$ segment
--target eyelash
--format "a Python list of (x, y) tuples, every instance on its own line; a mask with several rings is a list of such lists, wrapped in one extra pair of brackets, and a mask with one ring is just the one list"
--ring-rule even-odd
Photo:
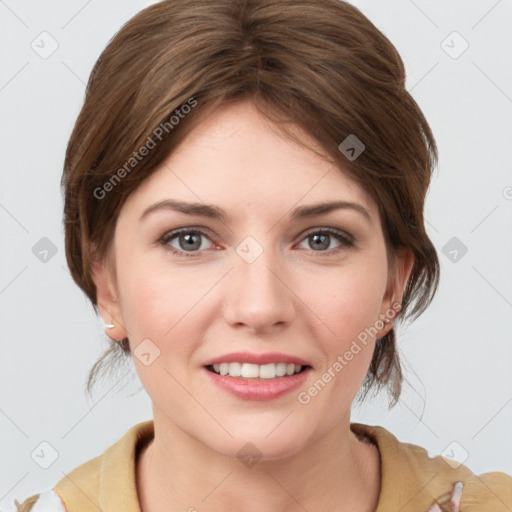
[[(301, 242), (310, 236), (316, 234), (327, 234), (335, 237), (342, 244), (338, 247), (333, 249), (318, 251), (310, 251), (319, 253), (319, 256), (323, 256), (326, 254), (332, 254), (336, 253), (344, 248), (350, 248), (354, 246), (355, 241), (353, 237), (341, 231), (331, 228), (315, 229), (307, 232), (306, 232), (301, 240)], [(158, 242), (172, 252), (171, 253), (180, 257), (195, 257), (203, 251), (193, 251), (189, 253), (176, 249), (168, 244), (169, 242), (180, 235), (185, 234), (199, 234), (209, 239), (210, 239), (209, 235), (201, 229), (195, 228), (185, 228), (173, 231), (164, 234)]]

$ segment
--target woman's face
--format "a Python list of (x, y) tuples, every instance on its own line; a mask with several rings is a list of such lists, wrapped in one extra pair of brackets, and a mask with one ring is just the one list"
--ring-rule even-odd
[[(366, 375), (376, 340), (392, 327), (382, 323), (380, 314), (394, 315), (393, 304), (399, 301), (410, 266), (388, 285), (388, 262), (377, 209), (363, 189), (334, 166), (312, 152), (279, 135), (249, 102), (223, 107), (198, 125), (163, 164), (126, 200), (117, 222), (114, 241), (116, 281), (98, 266), (95, 276), (102, 315), (117, 327), (108, 334), (117, 340), (128, 335), (136, 370), (153, 403), (155, 428), (173, 428), (218, 452), (233, 456), (249, 441), (268, 459), (290, 456), (349, 420), (350, 405)], [(213, 359), (244, 362), (247, 354), (229, 358), (229, 354), (244, 352), (252, 355), (271, 354), (264, 367), (244, 366), (267, 376), (283, 369), (288, 358), (300, 358), (310, 367), (302, 375), (273, 378), (221, 377), (204, 366)], [(209, 215), (184, 213), (168, 206), (153, 207), (166, 201), (208, 207)], [(313, 215), (295, 215), (296, 210), (339, 201), (347, 205)], [(219, 384), (226, 381), (238, 384), (239, 393)], [(220, 369), (236, 372), (237, 366), (223, 365)], [(252, 395), (246, 393), (248, 381), (254, 383)], [(212, 214), (222, 212), (222, 218)]]

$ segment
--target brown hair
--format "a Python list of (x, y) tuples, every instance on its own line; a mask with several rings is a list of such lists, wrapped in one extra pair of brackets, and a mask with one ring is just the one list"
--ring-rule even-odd
[[(405, 246), (414, 254), (415, 262), (403, 296), (398, 319), (417, 318), (431, 302), (439, 282), (439, 263), (435, 248), (426, 233), (423, 216), (424, 201), (437, 158), (436, 142), (420, 109), (405, 87), (405, 71), (401, 58), (392, 44), (358, 9), (340, 0), (217, 0), (166, 0), (144, 9), (126, 23), (103, 50), (90, 75), (83, 104), (66, 151), (62, 183), (65, 199), (64, 214), (66, 257), (72, 277), (98, 311), (95, 285), (92, 278), (92, 262), (109, 256), (118, 213), (127, 197), (157, 168), (188, 132), (217, 107), (239, 100), (251, 100), (263, 114), (286, 129), (286, 123), (295, 123), (313, 137), (324, 151), (323, 156), (341, 167), (369, 193), (378, 206), (391, 269), (397, 249)], [(378, 341), (363, 387), (362, 400), (371, 388), (387, 386), (394, 406), (400, 395), (403, 377), (393, 329)], [(90, 371), (86, 391), (90, 392), (99, 370), (112, 369), (121, 356), (130, 355), (127, 337), (118, 346), (114, 342)], [(353, 160), (337, 148), (351, 134), (364, 143), (365, 150)]]

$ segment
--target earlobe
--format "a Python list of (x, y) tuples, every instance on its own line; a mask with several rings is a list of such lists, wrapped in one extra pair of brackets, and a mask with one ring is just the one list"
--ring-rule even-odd
[(92, 276), (96, 289), (96, 296), (99, 310), (104, 322), (107, 335), (114, 340), (120, 340), (127, 337), (127, 333), (125, 328), (120, 305), (116, 297), (117, 295), (111, 270), (105, 262), (100, 262), (96, 261), (93, 265), (92, 270)]

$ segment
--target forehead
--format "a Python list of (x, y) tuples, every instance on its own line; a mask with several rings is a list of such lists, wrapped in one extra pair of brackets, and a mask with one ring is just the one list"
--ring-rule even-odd
[[(246, 101), (221, 107), (205, 118), (187, 135), (153, 174), (144, 181), (129, 198), (130, 207), (138, 210), (146, 208), (148, 204), (171, 198), (218, 205), (227, 210), (234, 209), (238, 215), (244, 210), (249, 214), (281, 213), (303, 204), (343, 200), (361, 203), (373, 216), (377, 214), (376, 207), (368, 193), (341, 169), (309, 149), (290, 139), (274, 124), (262, 115), (252, 103)], [(288, 126), (300, 139), (310, 146), (320, 147), (310, 136), (296, 126)]]

